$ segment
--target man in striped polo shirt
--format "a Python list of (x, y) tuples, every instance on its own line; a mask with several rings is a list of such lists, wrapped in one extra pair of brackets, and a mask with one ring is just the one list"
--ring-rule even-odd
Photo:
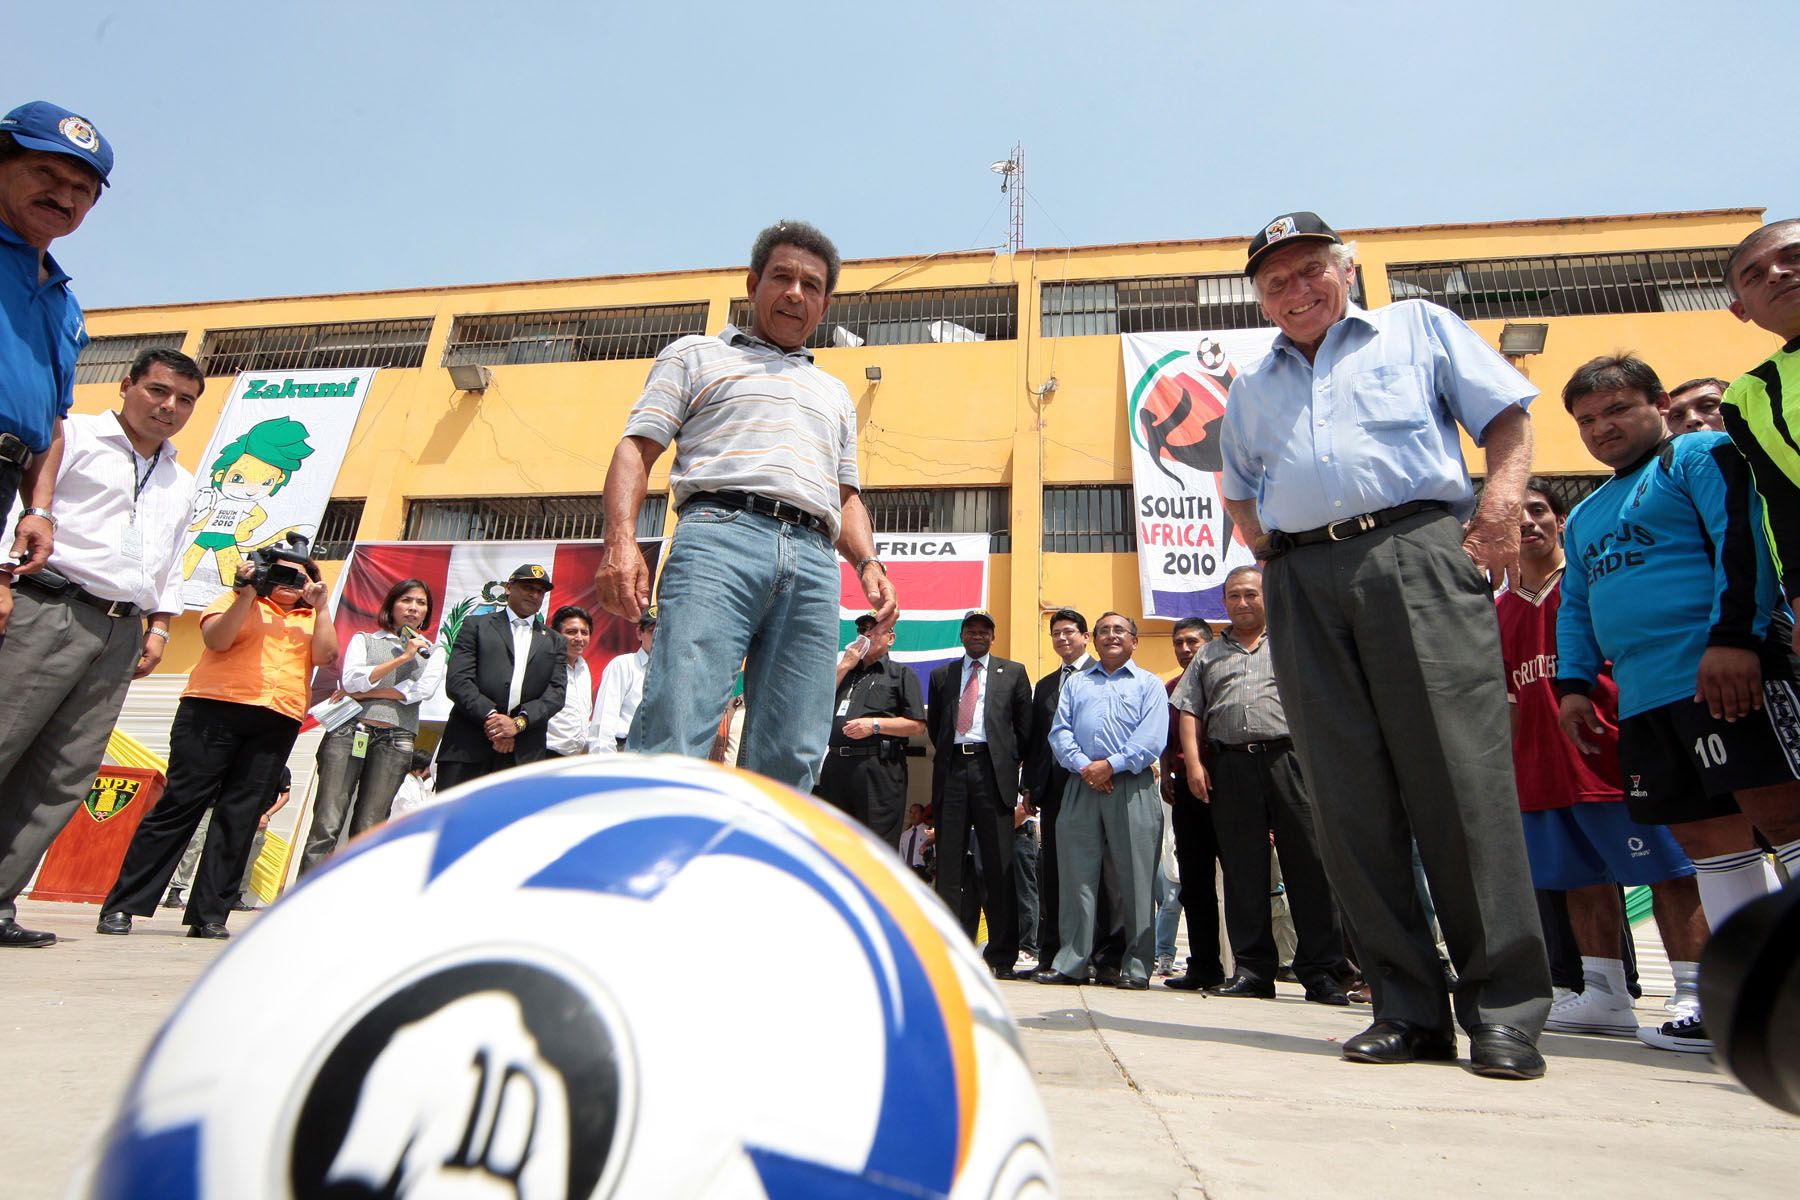
[(677, 339), (658, 356), (609, 466), (605, 489), (605, 555), (595, 583), (604, 609), (634, 621), (650, 602), (650, 577), (634, 536), (650, 469), (671, 442), (679, 441), (669, 485), (680, 518), (658, 581), (658, 631), (627, 749), (706, 758), (740, 664), (744, 665), (747, 711), (740, 765), (809, 792), (831, 731), (840, 580), (833, 546), (853, 565), (882, 632), (891, 627), (897, 608), (894, 589), (875, 554), (870, 521), (859, 494), (855, 409), (845, 385), (816, 366), (806, 344), (821, 321), (838, 279), (840, 260), (833, 242), (810, 224), (785, 220), (762, 231), (754, 243), (746, 283), (753, 310), (752, 328)]

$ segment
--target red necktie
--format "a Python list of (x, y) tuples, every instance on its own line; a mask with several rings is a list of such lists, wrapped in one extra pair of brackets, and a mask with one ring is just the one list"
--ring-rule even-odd
[(969, 660), (973, 667), (967, 671), (967, 678), (960, 695), (956, 724), (956, 732), (960, 735), (967, 735), (972, 728), (978, 697), (981, 666), (979, 660)]

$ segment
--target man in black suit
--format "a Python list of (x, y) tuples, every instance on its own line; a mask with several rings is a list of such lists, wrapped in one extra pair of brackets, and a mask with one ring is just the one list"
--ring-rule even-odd
[[(1020, 781), (1029, 807), (1040, 814), (1041, 834), (1038, 949), (1039, 966), (1048, 966), (1060, 947), (1056, 821), (1068, 774), (1055, 760), (1049, 749), (1048, 733), (1057, 708), (1063, 682), (1071, 673), (1090, 665), (1088, 622), (1078, 610), (1062, 607), (1051, 616), (1049, 630), (1053, 647), (1062, 664), (1035, 683), (1032, 700), (1032, 733)], [(1099, 937), (1094, 956), (1097, 972), (1115, 974), (1124, 949), (1123, 926), (1114, 928), (1118, 911), (1117, 886), (1109, 870), (1105, 875), (1097, 904)]]
[(514, 570), (506, 585), (507, 607), (466, 621), (457, 634), (446, 672), (446, 692), (453, 705), (438, 750), (438, 791), (502, 769), (545, 758), (547, 723), (565, 704), (567, 664), (564, 638), (546, 628), (539, 613), (553, 584), (542, 566), (528, 563)]
[[(979, 851), (982, 897), (988, 920), (987, 962), (996, 978), (1014, 978), (1019, 943), (1014, 855), (1013, 814), (1019, 788), (1021, 756), (1032, 732), (1031, 690), (1022, 664), (990, 655), (996, 624), (986, 610), (973, 610), (962, 619), (961, 638), (966, 655), (933, 671), (929, 681), (928, 731), (935, 750), (933, 796), (937, 819), (938, 891), (953, 913), (964, 914), (965, 854), (972, 833)], [(975, 929), (965, 915), (965, 927), (973, 939)]]

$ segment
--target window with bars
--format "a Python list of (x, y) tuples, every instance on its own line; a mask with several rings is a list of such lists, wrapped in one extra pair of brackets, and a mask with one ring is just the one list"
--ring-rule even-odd
[(1133, 509), (1133, 490), (1130, 484), (1046, 485), (1043, 494), (1043, 551), (1058, 553), (1131, 553), (1137, 550), (1136, 527)]
[(312, 543), (313, 558), (321, 561), (346, 559), (355, 541), (366, 504), (365, 499), (332, 499), (328, 503)]
[(861, 494), (875, 534), (944, 533), (990, 533), (990, 553), (1010, 552), (1009, 489), (1002, 487), (967, 487), (959, 488), (866, 488)]
[(1149, 278), (1094, 280), (1044, 284), (1041, 294), (1041, 330), (1046, 337), (1260, 328), (1268, 326), (1249, 280), (1239, 273)]
[(151, 349), (166, 349), (179, 351), (185, 339), (185, 333), (177, 331), (162, 333), (95, 337), (81, 351), (78, 358), (75, 379), (75, 384), (119, 383), (139, 353)]
[[(1541, 475), (1533, 477), (1542, 482), (1550, 493), (1561, 501), (1565, 513), (1571, 511), (1575, 505), (1602, 486), (1612, 475), (1605, 473), (1594, 474)], [(1485, 484), (1485, 477), (1476, 477), (1472, 480), (1477, 503)]]
[(418, 368), (422, 363), (433, 320), (428, 317), (408, 319), (217, 330), (205, 331), (200, 361), (208, 377), (233, 375), (241, 371), (270, 371), (359, 367)]
[(457, 316), (442, 365), (490, 365), (602, 361), (652, 358), (677, 337), (704, 333), (710, 305), (703, 301), (673, 304), (540, 312)]
[[(825, 317), (807, 344), (816, 348), (1008, 340), (1017, 338), (1018, 289), (1011, 285), (837, 294), (833, 297)], [(752, 324), (752, 309), (747, 298), (732, 303), (729, 319), (734, 326), (748, 330)]]
[[(599, 539), (604, 535), (603, 501), (600, 494), (550, 497), (501, 497), (411, 500), (408, 504), (403, 540), (438, 541), (536, 540), (570, 541)], [(661, 537), (667, 509), (667, 496), (655, 494), (647, 496), (638, 516), (637, 536), (641, 538)]]
[(1697, 311), (1726, 308), (1728, 299), (1722, 278), (1730, 247), (1620, 253), (1394, 264), (1387, 271), (1393, 300), (1416, 298), (1433, 301), (1470, 320), (1598, 314)]

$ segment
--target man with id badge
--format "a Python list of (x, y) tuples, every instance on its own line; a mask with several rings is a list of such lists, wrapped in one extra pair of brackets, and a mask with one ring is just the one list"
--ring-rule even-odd
[(63, 445), (52, 512), (58, 528), (53, 552), (44, 571), (15, 578), (15, 606), (0, 653), (0, 946), (50, 946), (55, 935), (22, 929), (14, 923), (14, 900), (42, 855), (75, 812), (97, 769), (132, 679), (149, 675), (164, 655), (172, 615), (180, 609), (178, 551), (194, 488), (193, 474), (177, 463), (170, 440), (191, 418), (205, 384), (195, 360), (171, 349), (141, 352), (120, 386), (120, 411), (72, 415), (63, 420)]
[(876, 632), (876, 616), (866, 613), (855, 621), (859, 636), (845, 648), (836, 667), (837, 685), (831, 736), (815, 793), (870, 829), (879, 839), (898, 849), (903, 826), (908, 777), (906, 762), (906, 739), (924, 731), (923, 706), (916, 674), (887, 655), (896, 639), (892, 627)]

